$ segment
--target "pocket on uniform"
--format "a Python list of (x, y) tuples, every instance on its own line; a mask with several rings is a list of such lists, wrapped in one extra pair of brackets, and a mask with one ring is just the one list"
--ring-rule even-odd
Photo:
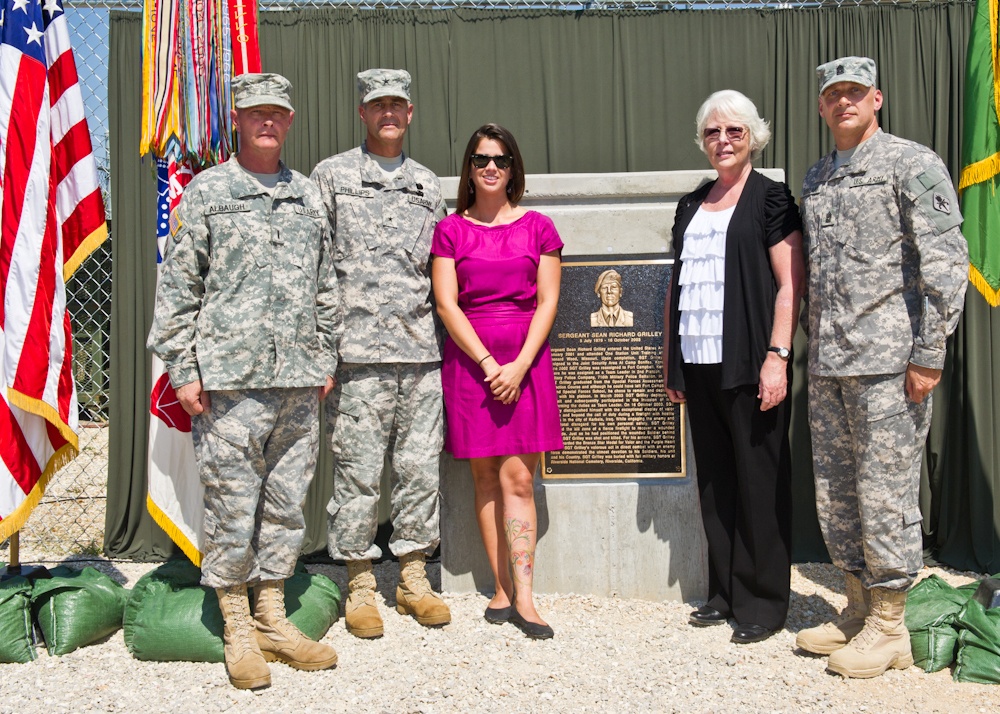
[(864, 395), (868, 423), (876, 422), (896, 416), (906, 411), (908, 407), (905, 392), (905, 374), (900, 374), (880, 378), (869, 386)]
[(904, 525), (913, 525), (921, 522), (923, 518), (919, 506), (909, 506), (904, 508), (903, 515), (903, 519)]
[(210, 434), (242, 450), (247, 448), (250, 443), (250, 431), (248, 427), (234, 418), (225, 416), (215, 421), (211, 428)]

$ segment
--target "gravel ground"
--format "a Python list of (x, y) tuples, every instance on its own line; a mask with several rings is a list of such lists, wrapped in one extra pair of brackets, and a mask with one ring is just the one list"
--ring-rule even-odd
[[(427, 629), (394, 611), (397, 566), (390, 562), (376, 567), (385, 637), (363, 641), (347, 634), (341, 618), (323, 639), (339, 651), (337, 668), (308, 674), (274, 663), (271, 688), (255, 693), (231, 688), (221, 664), (140, 662), (129, 656), (120, 631), (105, 641), (61, 657), (49, 657), (41, 647), (37, 661), (24, 665), (0, 665), (0, 712), (22, 714), (62, 712), (331, 712), (385, 713), (486, 712), (729, 712), (738, 708), (746, 712), (996, 712), (1000, 687), (953, 682), (949, 670), (929, 675), (914, 667), (870, 680), (846, 680), (825, 671), (825, 659), (794, 653), (795, 632), (820, 622), (845, 604), (840, 577), (831, 565), (803, 564), (792, 569), (792, 608), (785, 630), (762, 643), (740, 646), (729, 643), (730, 627), (694, 628), (686, 624), (692, 603), (650, 602), (569, 594), (538, 596), (540, 610), (557, 633), (551, 641), (530, 641), (511, 625), (489, 625), (481, 617), (488, 598), (477, 594), (444, 594), (453, 612), (453, 623), (440, 629)], [(106, 563), (99, 566), (128, 587), (153, 565), (127, 563)], [(345, 591), (346, 569), (339, 566), (309, 566), (331, 577)], [(956, 585), (974, 580), (974, 575), (927, 568)], [(432, 582), (439, 578), (439, 565), (430, 564)]]

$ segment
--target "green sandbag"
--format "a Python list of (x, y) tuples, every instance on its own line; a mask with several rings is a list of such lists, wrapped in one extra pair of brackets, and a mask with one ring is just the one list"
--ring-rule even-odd
[(953, 623), (964, 604), (969, 600), (973, 591), (966, 587), (956, 589), (937, 575), (931, 575), (914, 586), (907, 598), (905, 621), (910, 633), (910, 641), (915, 665), (927, 672), (935, 672), (946, 668), (954, 661), (958, 635)]
[(224, 662), (222, 641), (223, 623), (214, 589), (199, 586), (200, 570), (187, 560), (176, 560), (168, 562), (143, 576), (134, 586), (125, 607), (123, 633), (126, 646), (134, 657), (140, 660), (167, 661)]
[(978, 601), (970, 599), (958, 616), (954, 625), (959, 629), (958, 650), (953, 677), (956, 681), (1000, 684), (1000, 608), (985, 609)]
[[(136, 583), (125, 609), (124, 633), (125, 643), (134, 657), (141, 660), (223, 662), (223, 623), (215, 590), (200, 585), (200, 570), (185, 559), (169, 562), (145, 575)], [(340, 595), (337, 585), (320, 574), (311, 575), (299, 564), (294, 576), (286, 581), (286, 608), (289, 620), (311, 639), (321, 638), (338, 616)]]
[(43, 635), (49, 655), (63, 655), (108, 636), (121, 628), (127, 592), (123, 587), (108, 576), (91, 567), (78, 570), (60, 565), (50, 571), (52, 578), (35, 580), (32, 594), (32, 611)]
[(320, 640), (338, 618), (341, 595), (338, 586), (327, 577), (321, 574), (309, 574), (299, 561), (294, 575), (285, 581), (285, 601), (287, 618), (309, 639)]
[(0, 663), (26, 663), (37, 659), (33, 643), (30, 601), (32, 587), (28, 580), (19, 575), (0, 582)]

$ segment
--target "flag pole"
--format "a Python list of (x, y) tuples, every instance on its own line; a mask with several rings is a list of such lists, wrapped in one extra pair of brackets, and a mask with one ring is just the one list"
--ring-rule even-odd
[(44, 566), (22, 565), (20, 562), (19, 531), (15, 531), (10, 537), (8, 541), (9, 547), (9, 554), (10, 563), (5, 567), (0, 569), (0, 581), (4, 581), (17, 576), (24, 577), (30, 581), (41, 578), (44, 579), (52, 577)]

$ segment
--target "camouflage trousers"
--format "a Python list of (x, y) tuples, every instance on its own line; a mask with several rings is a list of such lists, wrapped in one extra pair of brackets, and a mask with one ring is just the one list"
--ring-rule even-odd
[(922, 565), (922, 537), (919, 492), (921, 460), (930, 422), (931, 407), (930, 395), (921, 404), (912, 403), (905, 394), (905, 373), (885, 375), (833, 378), (810, 376), (808, 387), (809, 418), (812, 440), (817, 511), (823, 536), (834, 564), (844, 570), (859, 572), (866, 588), (906, 589)]
[(394, 529), (389, 545), (393, 554), (399, 556), (418, 551), (431, 552), (439, 542), (439, 461), (443, 443), (443, 411), (440, 363), (422, 364), (341, 364), (337, 374), (337, 385), (327, 402), (328, 423), (334, 460), (334, 493), (328, 505), (328, 549), (332, 558), (346, 560), (379, 559), (382, 550), (374, 543), (377, 528), (381, 478), (385, 464), (389, 462), (391, 482), (391, 521)]
[(289, 389), (258, 389), (210, 392), (210, 410), (192, 419), (192, 434), (200, 477), (205, 489), (205, 542), (202, 563), (202, 585), (216, 588), (263, 580), (285, 579), (293, 574), (306, 529), (302, 506), (316, 467), (319, 437), (319, 404), (316, 387)]

